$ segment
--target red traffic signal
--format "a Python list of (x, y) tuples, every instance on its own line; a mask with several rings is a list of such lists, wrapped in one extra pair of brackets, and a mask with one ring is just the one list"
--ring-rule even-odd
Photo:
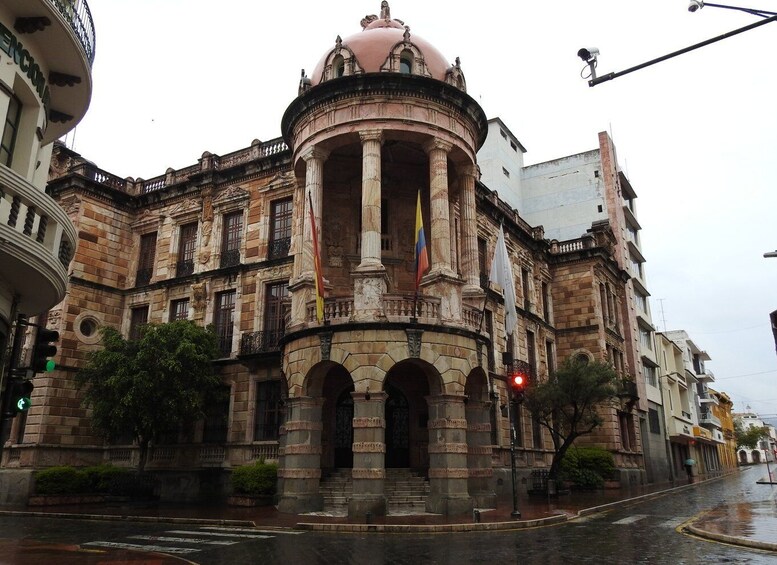
[(515, 372), (510, 375), (508, 381), (509, 386), (512, 393), (513, 400), (519, 402), (523, 401), (526, 389), (529, 383), (529, 378), (524, 372)]

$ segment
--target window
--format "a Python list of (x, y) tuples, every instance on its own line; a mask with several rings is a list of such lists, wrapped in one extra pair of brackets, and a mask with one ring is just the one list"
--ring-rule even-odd
[(543, 304), (543, 316), (546, 322), (550, 322), (550, 298), (549, 287), (546, 282), (541, 282), (541, 288)]
[(275, 259), (287, 256), (290, 248), (292, 227), (292, 198), (272, 202), (271, 207), (271, 226), (269, 247), (268, 254), (268, 259)]
[(189, 298), (184, 298), (186, 299), (181, 299), (172, 301), (171, 303), (169, 321), (171, 322), (179, 320), (187, 320), (189, 313)]
[(643, 348), (652, 351), (653, 347), (652, 345), (651, 332), (642, 328), (639, 329), (640, 339), (640, 343)]
[(532, 431), (533, 445), (535, 449), (544, 449), (542, 433), (542, 428), (539, 419), (535, 417), (532, 417)]
[(478, 262), (481, 288), (487, 289), (489, 285), (488, 279), (489, 277), (489, 272), (486, 266), (486, 259), (488, 255), (487, 246), (487, 242), (485, 239), (478, 237), (477, 241), (478, 247)]
[(22, 111), (22, 106), (20, 100), (14, 96), (10, 96), (9, 101), (8, 110), (6, 115), (2, 139), (0, 142), (0, 162), (5, 165), (10, 167), (12, 163), (14, 149)]
[(646, 296), (636, 291), (635, 296), (638, 307), (642, 313), (648, 313), (648, 300)]
[(501, 129), (500, 128), (500, 133), (502, 137), (506, 140), (507, 139), (507, 135), (505, 131)]
[(524, 300), (524, 309), (528, 311), (532, 310), (531, 309), (530, 290), (530, 275), (527, 269), (521, 268), (522, 285)]
[(254, 428), (254, 441), (268, 441), (277, 440), (279, 436), (279, 429), (283, 421), (283, 409), (281, 391), (281, 381), (265, 381), (257, 383), (256, 404), (256, 410)]
[(214, 314), (215, 327), (219, 342), (219, 349), (223, 357), (228, 357), (231, 355), (234, 330), (234, 313), (235, 307), (236, 291), (232, 290), (216, 294), (216, 308)]
[(618, 413), (622, 447), (626, 451), (633, 451), (636, 446), (636, 438), (635, 434), (633, 416), (627, 413)]
[(648, 417), (649, 429), (650, 433), (656, 434), (660, 434), (661, 432), (659, 417), (658, 411), (654, 409), (648, 409)]
[(285, 322), (287, 310), (289, 293), (287, 282), (268, 285), (265, 303), (264, 336), (263, 343), (263, 350), (277, 350), (278, 342), (285, 332)]
[(181, 226), (180, 231), (180, 237), (178, 255), (178, 259), (176, 267), (176, 274), (178, 277), (190, 275), (194, 272), (194, 261), (196, 246), (197, 230), (198, 226), (196, 222)]
[(654, 387), (658, 387), (657, 371), (656, 367), (648, 366), (643, 364), (643, 373), (645, 376), (645, 380), (646, 384)]
[(400, 74), (412, 74), (413, 66), (413, 56), (412, 52), (407, 51), (403, 51), (400, 57)]
[(223, 220), (222, 238), (220, 264), (220, 268), (236, 266), (240, 263), (240, 249), (243, 226), (243, 211), (239, 211), (224, 215)]
[(150, 281), (153, 275), (153, 271), (157, 238), (157, 232), (142, 235), (140, 239), (140, 246), (137, 271), (136, 276), (136, 286), (140, 286), (147, 285)]
[(146, 304), (145, 306), (133, 307), (131, 310), (130, 317), (129, 340), (136, 340), (140, 338), (141, 332), (141, 328), (148, 323), (148, 314), (149, 308)]
[(338, 78), (344, 76), (345, 70), (345, 64), (344, 59), (341, 55), (337, 55), (334, 60), (332, 65), (333, 73), (333, 78)]
[(513, 151), (517, 152), (518, 150), (517, 144), (515, 142), (511, 141), (510, 140), (510, 144)]
[(531, 374), (529, 375), (530, 379), (536, 378), (537, 374), (537, 364), (534, 332), (530, 331), (526, 331), (527, 347), (527, 360), (530, 366)]
[(555, 372), (556, 366), (555, 359), (554, 346), (553, 341), (548, 340), (546, 343), (546, 348), (547, 370), (549, 375)]
[(502, 169), (503, 175), (507, 177), (508, 178), (510, 178), (510, 172), (504, 167), (502, 167)]
[(215, 401), (210, 402), (205, 408), (205, 418), (204, 422), (202, 442), (220, 444), (226, 443), (227, 439), (228, 428), (227, 424), (228, 418), (230, 395), (230, 387), (222, 386), (218, 392)]

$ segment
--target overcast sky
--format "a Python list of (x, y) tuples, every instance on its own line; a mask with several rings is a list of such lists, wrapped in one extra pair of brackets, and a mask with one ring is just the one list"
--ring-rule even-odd
[[(591, 88), (580, 76), (585, 64), (575, 55), (580, 47), (600, 48), (598, 74), (618, 71), (760, 20), (756, 16), (708, 6), (691, 15), (684, 0), (558, 0), (541, 2), (392, 0), (390, 13), (437, 47), (452, 62), (460, 56), (469, 94), (481, 104), (489, 118), (500, 116), (527, 149), (526, 165), (597, 148), (597, 132), (609, 130), (617, 147), (619, 161), (635, 188), (653, 317), (657, 329), (685, 329), (711, 359), (707, 366), (717, 377), (713, 387), (730, 394), (738, 412), (750, 408), (765, 416), (777, 415), (777, 356), (768, 317), (777, 307), (777, 258), (765, 259), (763, 253), (777, 249), (777, 119), (774, 102), (777, 97), (777, 22)], [(205, 150), (221, 155), (248, 146), (253, 139), (266, 140), (280, 136), (281, 114), (296, 96), (301, 67), (310, 72), (338, 34), (345, 38), (360, 31), (360, 18), (380, 12), (380, 0), (266, 2), (239, 0), (88, 0), (97, 30), (92, 105), (85, 119), (67, 139), (69, 145), (100, 167), (122, 177), (148, 178), (195, 163)], [(777, 11), (777, 0), (760, 0), (751, 7)]]

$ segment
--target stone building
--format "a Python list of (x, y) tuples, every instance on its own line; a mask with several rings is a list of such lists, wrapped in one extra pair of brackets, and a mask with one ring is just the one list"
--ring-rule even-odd
[[(327, 485), (346, 476), (348, 515), (383, 514), (394, 505), (392, 495), (399, 478), (421, 483), (420, 500), (427, 511), (454, 514), (492, 505), (509, 490), (509, 426), (504, 414), (506, 376), (517, 365), (542, 380), (560, 359), (572, 355), (611, 360), (624, 375), (627, 314), (622, 307), (629, 275), (617, 264), (615, 234), (607, 222), (596, 223), (583, 237), (562, 242), (548, 240), (479, 180), (476, 155), (486, 136), (489, 122), (477, 102), (468, 95), (460, 61), (451, 64), (429, 43), (392, 16), (385, 1), (379, 16), (364, 17), (361, 31), (329, 47), (309, 77), (303, 71), (298, 94), (281, 119), (282, 136), (221, 156), (205, 152), (195, 165), (147, 180), (117, 178), (61, 145), (54, 153), (49, 187), (78, 229), (79, 246), (71, 267), (67, 297), (48, 317), (62, 334), (58, 371), (37, 380), (38, 400), (3, 459), (3, 466), (30, 469), (64, 463), (133, 465), (138, 455), (133, 444), (107, 443), (92, 432), (72, 380), (88, 351), (99, 346), (98, 327), (110, 324), (132, 337), (141, 325), (185, 318), (216, 326), (223, 356), (217, 361), (229, 399), (201, 422), (189, 423), (153, 443), (147, 468), (157, 475), (162, 497), (192, 499), (215, 487), (225, 490), (230, 469), (262, 458), (279, 461), (279, 508), (289, 512), (316, 510), (330, 504)], [(623, 474), (641, 481), (644, 469), (638, 427), (631, 416), (637, 394), (626, 393), (620, 405), (601, 409), (605, 423), (593, 440), (612, 451)], [(489, 284), (488, 274), (500, 224), (504, 226), (518, 294), (518, 323), (512, 335), (505, 335), (502, 290)], [(551, 438), (524, 412), (518, 414), (517, 463), (521, 477), (550, 464)], [(431, 265), (416, 290), (414, 250), (416, 205), (419, 194)], [(326, 296), (323, 321), (318, 320), (315, 302), (314, 237), (318, 243)]]
[[(91, 69), (95, 53), (95, 31), (87, 1), (30, 0), (25, 2), (0, 1), (0, 115), (4, 116), (0, 141), (0, 387), (3, 391), (0, 421), (0, 438), (7, 439), (9, 418), (14, 414), (10, 381), (11, 335), (23, 336), (28, 317), (40, 314), (64, 299), (68, 277), (68, 268), (77, 244), (76, 230), (62, 209), (45, 191), (53, 142), (73, 129), (85, 114), (90, 102), (92, 86)], [(14, 364), (21, 371), (24, 361), (19, 354)], [(18, 374), (12, 380), (17, 383), (29, 376)]]

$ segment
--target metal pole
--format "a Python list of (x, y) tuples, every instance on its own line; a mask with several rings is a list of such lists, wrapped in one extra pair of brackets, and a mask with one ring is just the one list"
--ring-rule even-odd
[(777, 15), (768, 18), (741, 28), (736, 29), (726, 33), (679, 50), (621, 71), (606, 74), (588, 81), (589, 86), (592, 87), (630, 73), (674, 57), (739, 34), (772, 22), (777, 21)]
[(508, 405), (510, 424), (510, 443), (511, 465), (512, 492), (513, 504), (513, 510), (511, 513), (511, 518), (520, 518), (521, 514), (518, 509), (517, 498), (516, 474), (515, 455), (515, 411), (513, 405), (512, 393), (510, 393), (510, 397), (508, 401)]

